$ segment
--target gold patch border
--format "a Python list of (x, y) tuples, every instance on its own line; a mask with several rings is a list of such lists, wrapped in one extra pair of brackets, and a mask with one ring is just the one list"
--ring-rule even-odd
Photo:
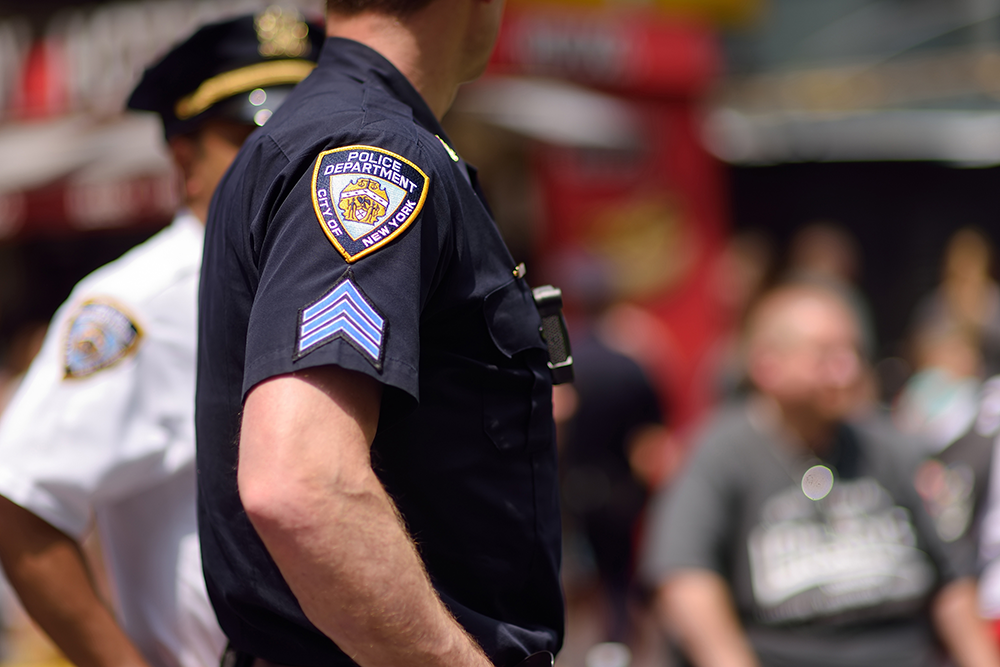
[[(352, 145), (323, 151), (317, 156), (313, 172), (311, 194), (315, 213), (324, 234), (349, 265), (376, 251), (393, 240), (409, 227), (422, 210), (428, 194), (430, 179), (425, 172), (412, 162), (397, 154), (387, 150), (372, 146), (364, 145)], [(405, 163), (415, 170), (423, 177), (424, 181), (420, 199), (415, 209), (405, 221), (393, 232), (381, 241), (359, 253), (351, 256), (337, 240), (335, 235), (331, 232), (321, 212), (316, 194), (319, 169), (324, 157), (333, 153), (348, 151), (356, 149), (370, 150), (390, 156)], [(334, 205), (331, 192), (331, 206)], [(339, 215), (334, 211), (339, 223)]]
[[(145, 336), (144, 327), (139, 324), (131, 309), (123, 306), (117, 300), (106, 297), (88, 298), (75, 308), (75, 314), (65, 322), (65, 331), (63, 335), (62, 347), (63, 359), (63, 381), (77, 381), (89, 378), (104, 370), (114, 367), (135, 353), (140, 343)], [(70, 333), (72, 325), (82, 312), (88, 305), (102, 305), (111, 307), (126, 316), (130, 322), (136, 329), (136, 337), (130, 344), (119, 356), (108, 363), (97, 367), (83, 375), (73, 375), (68, 372), (68, 368), (66, 364)]]

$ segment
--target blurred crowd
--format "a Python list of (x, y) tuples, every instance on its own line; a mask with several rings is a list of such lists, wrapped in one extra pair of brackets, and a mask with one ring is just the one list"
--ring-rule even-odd
[[(941, 664), (947, 654), (958, 664), (976, 664), (977, 641), (996, 635), (1000, 593), (1000, 475), (990, 475), (1000, 423), (1000, 379), (995, 378), (1000, 306), (992, 243), (981, 230), (966, 227), (955, 232), (942, 252), (939, 284), (915, 307), (901, 355), (883, 359), (869, 302), (859, 284), (863, 269), (859, 244), (842, 225), (822, 220), (802, 226), (783, 249), (761, 230), (735, 231), (717, 261), (717, 295), (731, 323), (703, 368), (717, 403), (693, 432), (677, 432), (643, 362), (645, 338), (632, 306), (613, 302), (602, 289), (600, 264), (582, 261), (564, 280), (578, 316), (571, 321), (578, 381), (557, 394), (565, 521), (564, 574), (570, 609), (570, 632), (562, 660), (591, 667), (657, 664), (760, 664), (829, 664)], [(965, 626), (982, 630), (977, 638), (964, 635)]]

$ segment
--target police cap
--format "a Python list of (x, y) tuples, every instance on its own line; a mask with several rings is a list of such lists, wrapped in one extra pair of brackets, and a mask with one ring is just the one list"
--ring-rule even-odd
[(262, 13), (244, 16), (203, 26), (146, 71), (128, 100), (128, 109), (160, 113), (167, 138), (196, 130), (207, 118), (223, 118), (249, 124), (262, 125), (294, 86), (312, 70), (325, 37), (322, 29), (305, 22), (295, 9), (272, 7)]

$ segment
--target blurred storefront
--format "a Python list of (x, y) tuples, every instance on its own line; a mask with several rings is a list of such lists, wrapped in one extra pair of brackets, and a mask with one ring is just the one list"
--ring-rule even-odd
[[(124, 101), (146, 65), (201, 23), (267, 7), (265, 0), (143, 0), (114, 3), (83, 3), (58, 0), (6, 3), (0, 7), (0, 183), (0, 361), (25, 330), (46, 322), (77, 280), (168, 224), (178, 203), (178, 184), (164, 149), (159, 121), (151, 115), (123, 113)], [(322, 20), (322, 1), (283, 2), (298, 7), (315, 20)]]
[(623, 310), (627, 344), (658, 381), (672, 425), (687, 425), (706, 408), (712, 397), (711, 385), (703, 380), (707, 359), (727, 322), (713, 291), (713, 269), (727, 233), (727, 189), (721, 163), (705, 149), (701, 136), (707, 100), (723, 68), (717, 26), (750, 19), (759, 3), (742, 1), (684, 2), (679, 0), (653, 3), (573, 2), (511, 2), (488, 76), (463, 90), (447, 123), (456, 143), (483, 172), (484, 183), (514, 252), (535, 259), (533, 282), (565, 282), (569, 307), (574, 307), (573, 280), (565, 271), (568, 258), (583, 256), (605, 271), (611, 299), (631, 307)]
[[(595, 255), (608, 264), (616, 298), (635, 305), (636, 345), (661, 382), (672, 420), (683, 424), (704, 409), (710, 394), (694, 380), (721, 323), (709, 290), (711, 266), (725, 235), (727, 212), (723, 171), (700, 139), (706, 99), (722, 68), (717, 26), (744, 23), (760, 11), (755, 0), (662, 0), (640, 3), (590, 1), (513, 1), (488, 76), (462, 93), (448, 123), (458, 149), (483, 168), (484, 181), (515, 255), (533, 259), (531, 282), (558, 281), (557, 258), (577, 251)], [(0, 350), (12, 339), (19, 323), (46, 320), (77, 279), (165, 225), (177, 202), (177, 185), (163, 150), (156, 119), (121, 112), (125, 97), (145, 64), (198, 23), (264, 6), (267, 2), (158, 0), (86, 5), (52, 0), (0, 11), (0, 211)], [(321, 1), (292, 3), (319, 19)]]

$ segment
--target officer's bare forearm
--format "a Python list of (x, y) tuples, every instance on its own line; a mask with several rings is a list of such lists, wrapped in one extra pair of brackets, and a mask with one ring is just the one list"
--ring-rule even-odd
[(359, 664), (370, 667), (397, 665), (489, 665), (486, 658), (438, 599), (414, 546), (370, 464), (369, 450), (378, 420), (380, 385), (366, 376), (331, 367), (273, 379), (255, 387), (246, 400), (241, 434), (238, 481), (241, 499), (249, 517), (309, 619)]
[(97, 593), (80, 548), (73, 539), (22, 507), (0, 496), (0, 558), (7, 576), (29, 614), (48, 634), (71, 662), (80, 667), (146, 667), (145, 660), (127, 637)]

